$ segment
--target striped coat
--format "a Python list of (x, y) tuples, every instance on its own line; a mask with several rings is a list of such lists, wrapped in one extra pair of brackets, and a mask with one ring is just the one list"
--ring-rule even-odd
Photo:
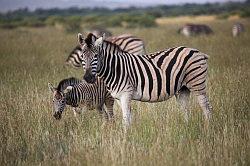
[(123, 118), (126, 125), (130, 123), (131, 119), (130, 112), (130, 106), (131, 100), (135, 100), (147, 102), (158, 102), (166, 100), (175, 95), (177, 96), (185, 111), (185, 117), (188, 117), (187, 105), (189, 93), (194, 92), (198, 99), (200, 105), (203, 110), (206, 119), (209, 119), (211, 111), (211, 106), (206, 95), (207, 63), (208, 56), (196, 49), (184, 47), (183, 46), (171, 48), (147, 55), (137, 56), (125, 52), (111, 42), (105, 41), (101, 38), (97, 39), (94, 35), (89, 34), (85, 40), (80, 33), (79, 36), (79, 42), (83, 51), (83, 57), (82, 59), (85, 70), (84, 78), (88, 83), (93, 83), (96, 76), (102, 77), (108, 89), (113, 97), (120, 100), (123, 113)]
[[(80, 107), (83, 108), (83, 107), (89, 109), (96, 109), (100, 114), (104, 114), (106, 118), (113, 118), (113, 110), (114, 100), (111, 95), (107, 90), (105, 86), (104, 87), (104, 82), (99, 79), (93, 84), (89, 84), (84, 81), (82, 81), (72, 77), (72, 78), (65, 79), (61, 81), (60, 82), (56, 89), (50, 83), (49, 86), (50, 89), (53, 93), (53, 97), (54, 107), (55, 111), (54, 116), (56, 119), (60, 119), (61, 115), (64, 110), (66, 105), (70, 105), (74, 108)], [(105, 108), (106, 106), (106, 110), (105, 112)], [(76, 111), (75, 109), (73, 110)]]
[[(108, 37), (106, 40), (116, 44), (117, 45), (123, 50), (133, 54), (136, 55), (140, 55), (145, 54), (145, 46), (143, 41), (137, 37), (134, 36), (129, 34), (124, 34), (118, 36)], [(78, 47), (75, 47), (68, 57), (66, 61), (66, 64), (76, 68), (80, 68), (82, 66), (81, 61), (81, 50), (82, 52), (80, 45), (76, 46)]]

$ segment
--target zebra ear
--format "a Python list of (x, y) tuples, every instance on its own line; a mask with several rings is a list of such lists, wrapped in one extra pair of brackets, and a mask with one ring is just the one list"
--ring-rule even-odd
[(53, 93), (54, 92), (56, 88), (55, 89), (51, 83), (48, 83), (49, 91), (50, 89)]
[(80, 45), (84, 45), (85, 41), (85, 40), (82, 34), (80, 33), (78, 33), (78, 41)]
[(102, 45), (103, 41), (103, 37), (98, 38), (95, 42), (94, 45), (94, 46), (98, 47)]
[(68, 86), (63, 92), (65, 94), (71, 91), (73, 88), (72, 86)]

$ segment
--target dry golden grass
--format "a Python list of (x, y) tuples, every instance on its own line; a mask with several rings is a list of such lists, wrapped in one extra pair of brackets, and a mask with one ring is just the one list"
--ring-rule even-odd
[(192, 38), (188, 38), (178, 35), (176, 31), (181, 21), (177, 24), (173, 21), (155, 28), (127, 29), (115, 28), (111, 29), (115, 34), (132, 33), (145, 40), (148, 53), (164, 48), (181, 45), (197, 48), (210, 55), (209, 64), (209, 75), (208, 90), (211, 102), (214, 108), (213, 118), (208, 128), (204, 128), (204, 120), (200, 109), (193, 97), (191, 104), (192, 116), (189, 123), (185, 123), (174, 98), (165, 102), (149, 104), (137, 102), (133, 102), (133, 123), (127, 134), (123, 133), (121, 122), (121, 110), (116, 106), (115, 112), (116, 120), (114, 124), (105, 123), (95, 111), (89, 111), (74, 119), (73, 112), (69, 109), (65, 110), (61, 121), (56, 121), (52, 116), (52, 107), (51, 94), (47, 87), (47, 82), (58, 83), (61, 79), (71, 76), (82, 77), (82, 71), (73, 69), (63, 66), (65, 60), (68, 54), (77, 43), (76, 34), (66, 34), (60, 30), (52, 28), (30, 29), (21, 28), (14, 30), (0, 30), (0, 77), (0, 159), (1, 165), (143, 165), (250, 165), (250, 157), (250, 119), (249, 115), (250, 105), (250, 87), (249, 82), (250, 70), (249, 66), (250, 62), (250, 27), (249, 20), (242, 20), (246, 26), (247, 32), (238, 38), (231, 38), (231, 26), (233, 22), (222, 20), (208, 21), (207, 22), (214, 30), (215, 34), (207, 37), (203, 36)]
[(216, 20), (216, 16), (214, 15), (203, 15), (199, 16), (186, 16), (170, 17), (164, 17), (156, 19), (156, 23), (160, 25), (174, 24), (179, 23), (188, 23), (192, 22), (192, 23), (211, 22)]

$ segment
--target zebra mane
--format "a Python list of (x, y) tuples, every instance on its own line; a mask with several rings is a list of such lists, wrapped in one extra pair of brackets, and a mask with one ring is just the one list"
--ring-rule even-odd
[[(97, 40), (98, 38), (94, 35), (91, 33), (90, 32), (85, 40), (85, 44), (86, 43), (88, 48), (91, 48), (89, 47), (93, 46), (93, 42)], [(105, 39), (104, 38), (104, 42), (106, 42), (106, 43), (111, 45), (115, 47), (121, 51), (126, 52), (128, 52), (123, 50), (120, 48), (121, 47), (117, 45), (108, 40), (107, 39), (109, 38)]]
[(56, 89), (61, 92), (69, 86), (72, 86), (81, 82), (82, 81), (74, 77), (69, 77), (71, 78), (64, 79), (60, 81)]
[(93, 43), (97, 38), (94, 34), (90, 33), (87, 35), (87, 39), (86, 37), (85, 42), (88, 48), (92, 48), (90, 47), (93, 46)]

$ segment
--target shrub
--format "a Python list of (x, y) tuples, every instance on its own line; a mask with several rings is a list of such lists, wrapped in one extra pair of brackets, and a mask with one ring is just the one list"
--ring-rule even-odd
[(72, 17), (65, 18), (65, 19), (63, 23), (64, 27), (66, 32), (71, 33), (79, 32), (81, 29), (81, 20), (80, 16), (70, 16)]

